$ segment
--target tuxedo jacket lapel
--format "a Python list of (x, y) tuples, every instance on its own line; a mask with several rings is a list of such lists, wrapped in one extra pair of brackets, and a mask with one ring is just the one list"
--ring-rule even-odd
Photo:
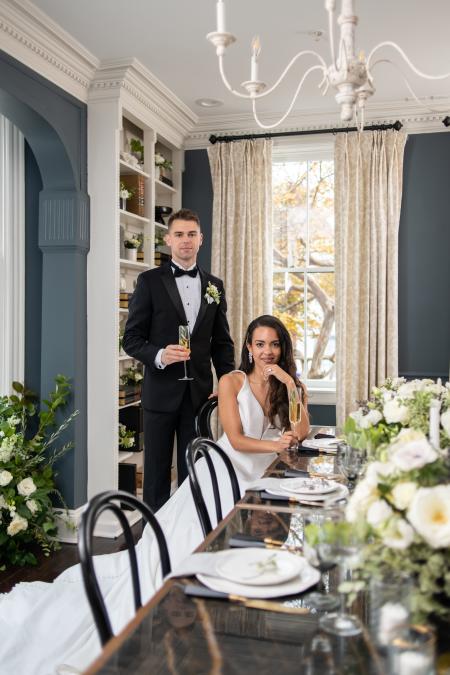
[(187, 325), (187, 319), (181, 299), (170, 264), (168, 264), (161, 269), (161, 275), (162, 281), (180, 317), (182, 325)]
[(200, 307), (192, 333), (193, 334), (195, 333), (202, 321), (206, 311), (208, 304), (204, 296), (205, 296), (208, 280), (207, 275), (202, 269), (198, 268), (201, 280), (201, 294)]

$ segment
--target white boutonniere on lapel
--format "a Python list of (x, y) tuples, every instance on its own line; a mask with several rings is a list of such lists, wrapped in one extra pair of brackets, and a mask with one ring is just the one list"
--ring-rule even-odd
[(209, 305), (213, 302), (214, 302), (219, 305), (221, 294), (216, 286), (210, 282), (208, 282), (208, 283), (204, 297)]

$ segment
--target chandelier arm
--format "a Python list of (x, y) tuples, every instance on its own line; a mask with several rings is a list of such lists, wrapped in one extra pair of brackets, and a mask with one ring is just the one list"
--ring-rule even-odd
[(445, 79), (450, 77), (450, 72), (445, 74), (437, 75), (429, 75), (423, 72), (416, 68), (402, 49), (397, 43), (390, 41), (386, 41), (380, 43), (373, 48), (368, 57), (367, 62), (367, 69), (370, 70), (370, 63), (371, 59), (376, 51), (384, 46), (390, 46), (397, 50), (402, 57), (413, 72), (424, 79), (435, 80)]
[(248, 99), (252, 99), (253, 97), (251, 95), (242, 93), (233, 89), (225, 75), (223, 64), (223, 56), (219, 54), (218, 60), (219, 58), (219, 69), (222, 80), (228, 90), (233, 94), (241, 98)]
[(304, 74), (298, 86), (287, 111), (276, 123), (268, 125), (263, 124), (257, 117), (256, 108), (256, 100), (253, 100), (252, 105), (254, 118), (256, 122), (261, 128), (266, 129), (270, 129), (274, 128), (283, 122), (290, 113), (294, 105), (302, 86), (309, 74), (315, 70), (319, 69), (323, 71), (323, 67), (320, 65), (316, 65), (309, 68)]
[[(400, 74), (403, 80), (411, 95), (415, 100), (418, 103), (427, 111), (436, 114), (440, 114), (443, 112), (436, 109), (430, 107), (421, 99), (415, 93), (407, 78), (400, 67), (394, 62), (388, 59), (380, 59), (372, 64), (372, 69), (377, 65), (381, 63), (387, 63), (394, 67)], [(371, 72), (367, 71), (369, 72), (370, 79), (372, 79)]]
[(219, 68), (222, 79), (225, 85), (230, 92), (242, 98), (253, 99), (251, 100), (262, 98), (272, 93), (285, 77), (288, 72), (293, 65), (301, 56), (310, 55), (316, 56), (321, 65), (319, 66), (314, 66), (314, 68), (321, 67), (326, 74), (327, 67), (325, 62), (321, 55), (312, 50), (303, 50), (305, 51), (298, 52), (291, 60), (278, 79), (270, 88), (259, 94), (249, 95), (240, 93), (232, 88), (225, 75), (223, 67), (223, 56), (219, 56)]

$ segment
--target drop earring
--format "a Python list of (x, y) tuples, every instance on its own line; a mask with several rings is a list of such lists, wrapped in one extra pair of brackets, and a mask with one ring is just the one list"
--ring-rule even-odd
[(249, 362), (251, 365), (253, 361), (253, 356), (251, 352), (249, 350), (248, 354)]

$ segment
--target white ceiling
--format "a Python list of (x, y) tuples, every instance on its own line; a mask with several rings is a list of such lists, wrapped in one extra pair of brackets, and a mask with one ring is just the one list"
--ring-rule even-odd
[[(214, 49), (205, 39), (206, 33), (215, 29), (215, 0), (59, 0), (33, 0), (34, 4), (59, 24), (100, 60), (136, 57), (199, 116), (221, 113), (225, 115), (249, 112), (248, 103), (231, 95), (220, 81)], [(260, 34), (263, 49), (260, 60), (260, 78), (271, 84), (292, 57), (300, 49), (317, 49), (329, 63), (327, 38), (316, 42), (305, 33), (309, 30), (327, 29), (327, 18), (323, 0), (226, 0), (228, 30), (237, 36), (238, 42), (229, 48), (226, 59), (226, 72), (233, 86), (249, 78), (251, 40), (254, 34)], [(361, 0), (355, 4), (360, 21), (357, 30), (357, 50), (364, 49), (366, 55), (376, 43), (386, 40), (397, 41), (420, 70), (433, 74), (450, 72), (450, 0)], [(401, 101), (410, 96), (398, 73), (387, 65), (381, 65), (375, 73), (376, 94), (372, 99), (373, 103)], [(259, 110), (266, 112), (285, 111), (304, 67), (298, 63), (282, 87), (260, 102)], [(313, 76), (293, 109), (334, 109), (331, 91), (324, 99), (319, 96)], [(448, 98), (450, 94), (450, 80), (431, 82), (408, 76), (417, 93), (426, 97)], [(197, 107), (195, 100), (202, 97), (217, 98), (225, 102), (222, 107), (208, 110)], [(400, 57), (391, 51), (389, 55), (400, 65)]]

